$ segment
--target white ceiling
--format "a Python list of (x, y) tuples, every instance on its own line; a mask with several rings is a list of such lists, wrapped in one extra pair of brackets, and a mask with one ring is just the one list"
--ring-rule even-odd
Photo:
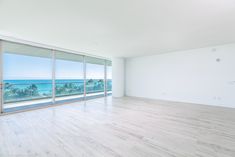
[(228, 43), (235, 42), (235, 0), (0, 0), (0, 34), (12, 36), (37, 42), (74, 50), (101, 56), (110, 57), (130, 57), (163, 53), (172, 51), (189, 49)]

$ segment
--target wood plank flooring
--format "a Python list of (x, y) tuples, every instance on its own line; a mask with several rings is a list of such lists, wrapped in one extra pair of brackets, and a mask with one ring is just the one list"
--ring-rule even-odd
[(10, 115), (0, 116), (0, 157), (235, 157), (235, 109), (172, 102), (147, 100), (128, 97), (118, 99), (114, 99), (107, 97), (81, 102), (37, 110), (19, 113)]

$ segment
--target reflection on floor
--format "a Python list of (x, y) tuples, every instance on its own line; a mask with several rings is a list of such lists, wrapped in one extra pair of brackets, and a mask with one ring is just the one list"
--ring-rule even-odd
[(39, 157), (78, 157), (82, 156), (93, 157), (123, 157), (206, 157), (235, 157), (235, 109), (171, 102), (146, 100), (127, 97), (118, 99), (114, 99), (107, 97), (58, 106), (3, 116), (0, 117), (0, 156), (5, 157)]

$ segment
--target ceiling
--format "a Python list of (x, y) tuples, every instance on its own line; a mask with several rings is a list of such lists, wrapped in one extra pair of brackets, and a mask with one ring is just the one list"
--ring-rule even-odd
[(0, 34), (16, 37), (36, 42), (100, 56), (109, 57), (132, 57), (155, 54), (188, 49), (197, 48), (235, 42), (235, 0), (19, 0), (0, 0)]

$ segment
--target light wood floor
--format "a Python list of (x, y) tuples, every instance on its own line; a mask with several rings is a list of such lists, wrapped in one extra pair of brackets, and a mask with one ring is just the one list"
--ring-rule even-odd
[(160, 101), (143, 100), (134, 98), (127, 98), (113, 99), (109, 96), (107, 99), (102, 98), (81, 102), (15, 114), (3, 116), (0, 116), (0, 157), (62, 157), (81, 157), (85, 156), (92, 157), (191, 157), (235, 157), (235, 109), (223, 108), (189, 104)]

